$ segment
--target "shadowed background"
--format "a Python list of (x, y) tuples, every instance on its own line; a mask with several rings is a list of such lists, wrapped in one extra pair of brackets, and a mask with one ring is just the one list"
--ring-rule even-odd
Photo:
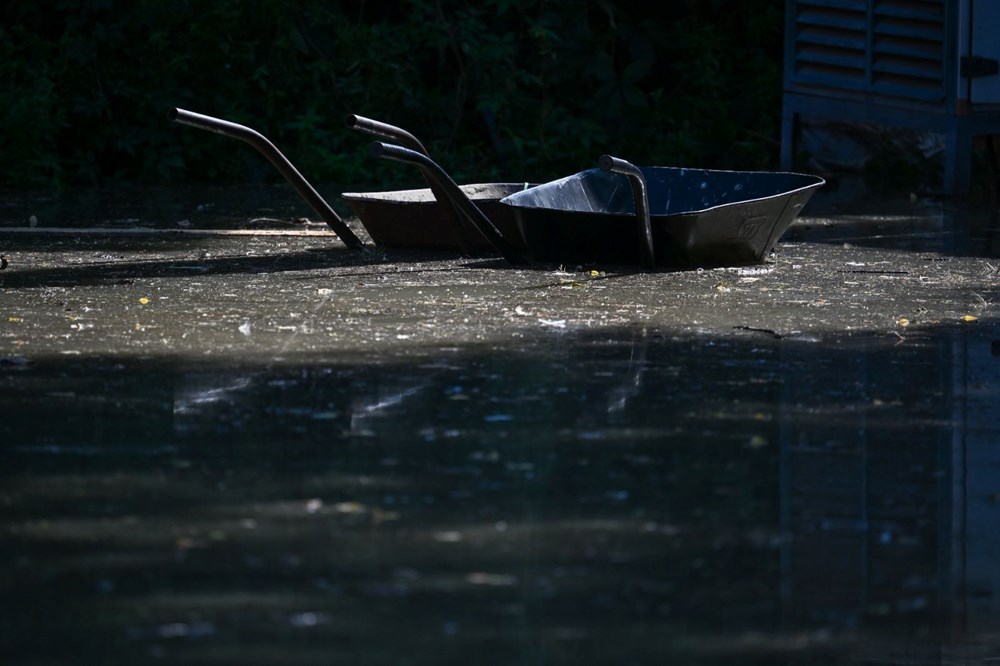
[(279, 177), (260, 157), (223, 139), (181, 129), (166, 120), (166, 109), (177, 106), (247, 124), (270, 137), (310, 179), (318, 182), (401, 184), (415, 180), (413, 171), (376, 163), (363, 151), (368, 139), (345, 129), (344, 116), (355, 112), (399, 125), (416, 134), (456, 179), (543, 180), (590, 167), (604, 151), (641, 163), (726, 168), (774, 168), (777, 162), (780, 117), (782, 0), (689, 0), (670, 3), (667, 20), (641, 2), (411, 0), (407, 2), (242, 1), (192, 2), (68, 0), (51, 3), (13, 1), (0, 6), (0, 140), (0, 185), (9, 188), (109, 185), (126, 181), (146, 184), (273, 181)]

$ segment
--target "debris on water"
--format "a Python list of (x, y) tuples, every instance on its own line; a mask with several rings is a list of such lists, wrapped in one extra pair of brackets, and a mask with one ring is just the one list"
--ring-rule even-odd
[(150, 301), (148, 297), (142, 297), (139, 299), (139, 303), (143, 305), (147, 305)]
[(540, 318), (539, 321), (542, 325), (551, 327), (556, 328), (566, 328), (566, 320), (556, 320)]
[(482, 572), (471, 572), (465, 576), (466, 582), (473, 585), (478, 585), (498, 587), (502, 587), (513, 586), (517, 584), (518, 580), (517, 576), (510, 574), (502, 574)]
[(158, 637), (171, 639), (176, 638), (202, 638), (214, 635), (216, 631), (214, 624), (207, 622), (183, 623), (178, 622), (160, 625), (156, 631)]
[(314, 498), (307, 501), (305, 505), (306, 512), (312, 514), (317, 512), (322, 509), (323, 505), (323, 500), (318, 498)]
[(965, 315), (961, 317), (961, 320), (968, 323), (977, 321), (977, 317), (976, 317), (972, 315)]
[(463, 538), (461, 533), (457, 531), (441, 531), (433, 533), (433, 539), (438, 542), (445, 543), (456, 543), (461, 542)]
[(251, 325), (249, 321), (246, 321), (238, 327), (239, 332), (245, 336), (249, 337), (251, 333)]
[(187, 228), (192, 226), (192, 222), (188, 219), (184, 219), (177, 221), (176, 225), (183, 228)]
[(738, 267), (734, 269), (737, 275), (742, 277), (747, 276), (758, 276), (770, 274), (774, 269), (770, 267), (763, 267), (754, 266), (750, 267)]
[(909, 319), (905, 318), (900, 318), (897, 320), (897, 324), (901, 327), (905, 327), (909, 326), (910, 322)]
[(320, 612), (304, 612), (302, 613), (297, 613), (289, 617), (289, 624), (294, 627), (303, 627), (301, 628), (315, 627), (324, 624), (329, 624), (331, 619), (328, 614)]

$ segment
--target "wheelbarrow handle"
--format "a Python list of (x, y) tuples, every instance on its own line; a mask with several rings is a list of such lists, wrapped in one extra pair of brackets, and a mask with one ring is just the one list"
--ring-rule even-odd
[(390, 140), (399, 145), (423, 154), (429, 156), (428, 152), (421, 142), (411, 133), (403, 129), (393, 125), (355, 114), (347, 116), (346, 124), (350, 128)]
[(497, 251), (509, 262), (513, 264), (525, 263), (524, 257), (502, 235), (489, 219), (466, 195), (444, 170), (429, 157), (416, 151), (400, 146), (377, 141), (370, 144), (369, 151), (372, 156), (413, 164), (421, 168), (426, 178), (434, 183), (441, 191), (445, 193), (454, 206)]
[[(387, 139), (399, 145), (429, 157), (429, 153), (420, 141), (411, 133), (399, 127), (356, 114), (347, 115), (346, 123), (349, 128)], [(435, 199), (451, 212), (457, 225), (462, 229), (458, 235), (458, 239), (463, 250), (469, 254), (473, 250), (468, 237), (477, 233), (474, 229), (465, 229), (470, 223), (465, 215), (456, 209), (456, 205), (448, 195), (431, 179), (425, 175), (425, 180)]]
[(350, 249), (364, 249), (364, 244), (350, 229), (338, 215), (273, 143), (254, 129), (232, 122), (178, 108), (172, 108), (168, 113), (169, 118), (175, 122), (220, 134), (246, 142), (264, 155), (285, 179), (341, 239)]
[(652, 269), (655, 265), (654, 249), (646, 183), (640, 168), (627, 161), (610, 155), (602, 155), (598, 161), (599, 167), (605, 171), (617, 173), (627, 176), (632, 187), (636, 213), (640, 227), (640, 244), (643, 266)]

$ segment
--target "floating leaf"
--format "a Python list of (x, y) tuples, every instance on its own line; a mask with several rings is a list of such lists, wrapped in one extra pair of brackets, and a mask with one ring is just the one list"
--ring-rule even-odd
[(141, 297), (139, 300), (140, 304), (145, 305), (149, 303), (151, 301), (146, 297)]
[(977, 321), (977, 317), (976, 317), (972, 315), (964, 315), (961, 319), (962, 321), (967, 322), (973, 322)]
[(910, 321), (906, 318), (900, 318), (897, 320), (897, 324), (901, 327), (907, 327), (910, 323)]

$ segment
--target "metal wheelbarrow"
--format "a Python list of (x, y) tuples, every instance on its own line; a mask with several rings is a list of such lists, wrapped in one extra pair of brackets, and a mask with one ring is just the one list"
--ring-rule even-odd
[(599, 167), (510, 195), (500, 201), (514, 210), (519, 236), (513, 239), (491, 223), (429, 157), (400, 146), (376, 142), (369, 147), (373, 155), (416, 164), (451, 198), (453, 203), (505, 257), (512, 261), (589, 262), (669, 268), (740, 265), (761, 262), (816, 190), (826, 182), (821, 177), (803, 174), (743, 171), (718, 171), (665, 167), (638, 167), (608, 154), (600, 158)]
[[(495, 246), (483, 238), (463, 214), (457, 212), (450, 199), (432, 184), (431, 188), (390, 192), (348, 193), (342, 194), (376, 245), (389, 248), (455, 251), (470, 254), (496, 253)], [(178, 108), (170, 109), (169, 117), (176, 122), (231, 137), (248, 143), (266, 157), (312, 208), (349, 247), (355, 249), (363, 247), (363, 243), (272, 142), (254, 129), (228, 121)], [(461, 187), (464, 197), (473, 200), (482, 211), (512, 239), (518, 239), (517, 223), (512, 209), (499, 203), (503, 197), (529, 187), (528, 183), (479, 183)], [(391, 139), (425, 156), (427, 152), (420, 141), (404, 129), (353, 114), (348, 119), (348, 127)]]
[[(434, 180), (427, 178), (428, 188), (377, 192), (346, 192), (341, 195), (358, 217), (376, 245), (381, 247), (456, 251), (474, 255), (495, 254), (495, 249), (455, 207), (452, 201)], [(512, 208), (500, 204), (501, 199), (532, 186), (527, 182), (513, 183), (500, 182), (460, 185), (463, 195), (472, 201), (511, 242), (518, 244), (517, 222)], [(362, 116), (351, 114), (346, 121), (349, 128), (388, 139), (394, 143), (426, 156), (428, 152), (416, 137), (401, 128)]]

